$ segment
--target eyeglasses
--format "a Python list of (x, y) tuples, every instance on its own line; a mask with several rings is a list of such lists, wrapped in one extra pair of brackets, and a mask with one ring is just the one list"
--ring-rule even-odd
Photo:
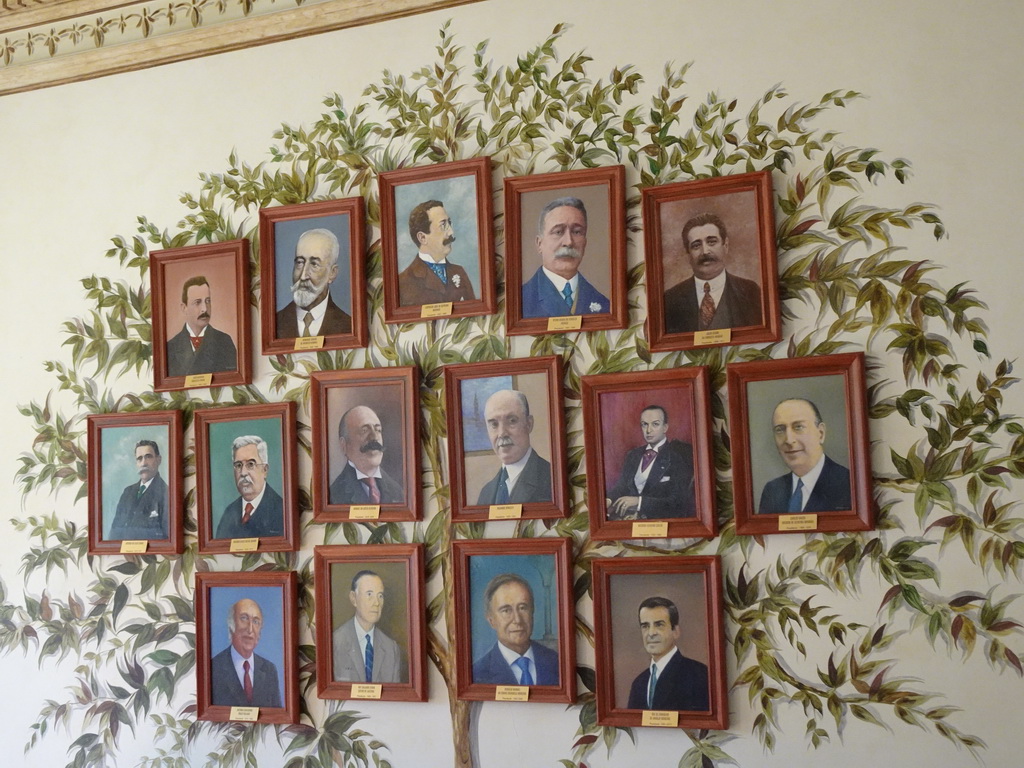
[(244, 462), (238, 461), (233, 462), (233, 468), (236, 473), (240, 473), (243, 469), (250, 473), (263, 464), (251, 459)]

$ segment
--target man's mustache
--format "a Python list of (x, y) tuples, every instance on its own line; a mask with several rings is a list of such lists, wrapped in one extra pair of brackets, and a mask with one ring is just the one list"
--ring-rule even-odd
[(583, 256), (580, 251), (570, 246), (564, 246), (555, 251), (555, 258), (579, 259)]
[(712, 254), (705, 254), (700, 256), (698, 260), (698, 264), (703, 264), (711, 262), (715, 262), (719, 260), (718, 257)]
[(360, 447), (360, 451), (364, 453), (368, 453), (377, 451), (382, 452), (384, 451), (384, 447), (381, 442), (374, 440), (369, 440)]
[(511, 437), (502, 437), (497, 439), (495, 446), (498, 448), (511, 447), (515, 444)]
[(210, 318), (210, 313), (208, 312), (202, 312), (198, 317), (198, 319), (204, 319), (209, 320)]
[(443, 240), (443, 244), (445, 245), (449, 245), (455, 242), (457, 237), (453, 234), (447, 237)]
[(302, 278), (292, 284), (291, 289), (292, 291), (301, 290), (311, 291), (315, 290), (315, 286), (311, 279), (306, 278)]

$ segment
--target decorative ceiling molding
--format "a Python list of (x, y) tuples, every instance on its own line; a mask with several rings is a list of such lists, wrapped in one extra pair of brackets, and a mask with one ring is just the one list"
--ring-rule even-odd
[(173, 62), (470, 3), (480, 0), (145, 0), (141, 2), (118, 2), (114, 0), (0, 0), (0, 96), (150, 67)]

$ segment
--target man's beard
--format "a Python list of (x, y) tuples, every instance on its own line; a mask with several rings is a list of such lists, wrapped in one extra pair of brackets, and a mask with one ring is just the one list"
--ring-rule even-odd
[(313, 282), (307, 279), (300, 279), (292, 284), (291, 288), (294, 302), (301, 308), (307, 309), (316, 303), (317, 299), (321, 296), (324, 286), (317, 288)]

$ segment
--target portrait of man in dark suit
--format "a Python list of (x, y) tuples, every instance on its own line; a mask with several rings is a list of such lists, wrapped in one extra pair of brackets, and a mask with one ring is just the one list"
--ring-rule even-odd
[(284, 535), (283, 497), (266, 482), (269, 471), (269, 461), (267, 443), (261, 437), (254, 435), (236, 437), (232, 444), (232, 463), (235, 485), (241, 495), (227, 506), (217, 526), (216, 539), (279, 537)]
[(549, 202), (541, 209), (536, 240), (536, 247), (542, 263), (531, 278), (522, 286), (522, 313), (524, 318), (610, 313), (611, 309), (610, 301), (585, 278), (579, 270), (586, 251), (588, 222), (586, 207), (581, 199), (574, 197), (560, 197)]
[(400, 503), (404, 501), (405, 495), (402, 485), (386, 473), (381, 466), (385, 451), (381, 421), (374, 409), (360, 405), (348, 409), (339, 420), (338, 434), (339, 444), (346, 460), (345, 466), (332, 482), (329, 488), (329, 504), (370, 505)]
[(255, 653), (263, 627), (263, 613), (258, 604), (252, 599), (242, 599), (232, 605), (227, 620), (230, 641), (230, 645), (211, 659), (211, 703), (216, 706), (245, 706), (279, 708), (283, 706), (277, 669), (273, 662)]
[(289, 338), (324, 336), (352, 333), (352, 317), (334, 302), (330, 290), (339, 273), (340, 242), (334, 232), (325, 228), (315, 228), (306, 231), (300, 235), (296, 244), (292, 273), (291, 291), (293, 300), (275, 314), (278, 338)]
[(138, 441), (135, 447), (135, 460), (139, 481), (126, 487), (119, 497), (108, 540), (134, 540), (165, 539), (169, 537), (168, 522), (168, 486), (159, 473), (162, 460), (158, 444), (152, 440), (145, 439)]
[(410, 213), (408, 225), (410, 237), (418, 249), (417, 255), (399, 275), (399, 301), (401, 306), (409, 306), (475, 300), (475, 292), (468, 274), (464, 268), (448, 259), (456, 239), (453, 223), (441, 200), (428, 200), (415, 206)]
[(668, 437), (670, 427), (667, 410), (659, 405), (647, 405), (640, 414), (640, 424), (644, 445), (632, 448), (626, 454), (618, 480), (608, 492), (606, 500), (607, 518), (611, 520), (679, 518), (692, 517), (696, 514), (693, 453), (692, 445)]
[(369, 570), (360, 570), (354, 575), (348, 597), (355, 610), (353, 618), (334, 629), (332, 637), (334, 679), (345, 682), (398, 683), (405, 681), (405, 666), (398, 643), (376, 626), (382, 617), (386, 597), (383, 579), (376, 572)]
[(707, 665), (683, 655), (677, 645), (681, 634), (678, 609), (674, 602), (664, 597), (653, 596), (645, 599), (639, 604), (638, 615), (641, 638), (645, 651), (649, 656), (649, 666), (632, 681), (627, 707), (631, 709), (670, 711), (704, 711), (709, 709), (709, 678)]
[(212, 305), (210, 284), (205, 276), (193, 276), (183, 283), (181, 309), (184, 319), (183, 329), (167, 342), (167, 356), (168, 376), (185, 376), (238, 370), (237, 350), (231, 336), (211, 326)]
[(494, 505), (539, 502), (550, 502), (552, 498), (551, 464), (532, 449), (530, 436), (535, 424), (527, 397), (520, 391), (508, 389), (496, 392), (487, 399), (484, 410), (488, 439), (501, 464), (499, 471), (482, 489), (477, 500), (478, 505)]
[(776, 447), (789, 472), (768, 482), (762, 492), (757, 513), (811, 513), (848, 510), (852, 509), (850, 470), (825, 454), (826, 426), (817, 405), (809, 399), (793, 398), (781, 401), (775, 408), (772, 417), (772, 430)]
[(729, 239), (725, 223), (716, 213), (702, 213), (691, 218), (683, 225), (681, 238), (693, 275), (664, 291), (664, 320), (666, 333), (694, 332), (757, 325), (762, 324), (761, 291), (756, 282), (729, 273)]
[(535, 602), (532, 588), (525, 579), (515, 573), (504, 573), (495, 576), (489, 581), (484, 593), (485, 617), (497, 636), (497, 641), (484, 655), (474, 661), (472, 672), (473, 683), (503, 685), (559, 685), (559, 658), (557, 652), (533, 640)]

